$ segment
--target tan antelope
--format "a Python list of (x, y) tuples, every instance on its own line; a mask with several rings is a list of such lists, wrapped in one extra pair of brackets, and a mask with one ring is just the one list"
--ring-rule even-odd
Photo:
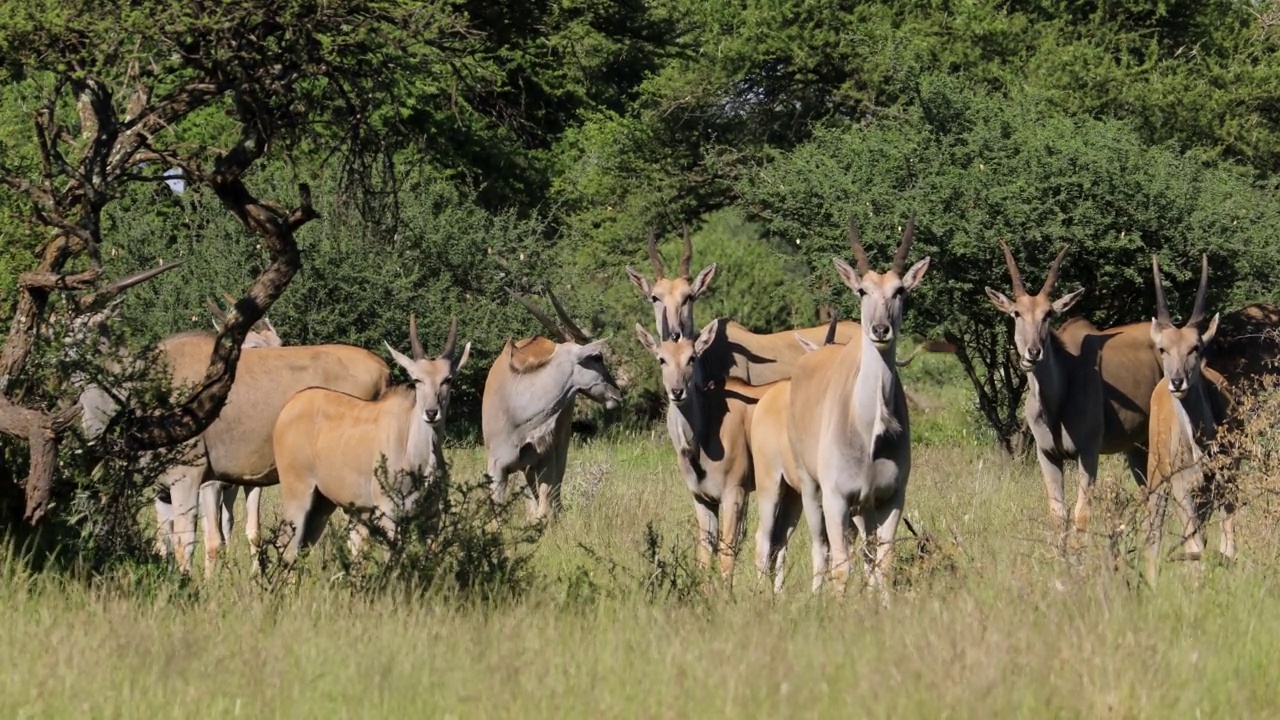
[[(97, 437), (120, 407), (115, 398), (95, 384), (89, 386), (81, 393), (80, 402), (84, 410), (83, 419), (84, 429), (89, 436)], [(167, 486), (158, 493), (155, 503), (158, 521), (157, 552), (164, 557), (169, 554), (173, 530), (173, 512)], [(263, 317), (246, 336), (241, 348), (278, 347), (281, 341), (268, 321)], [(248, 515), (246, 533), (251, 543), (256, 546), (259, 536), (258, 498), (260, 491), (254, 487), (254, 492), (247, 494)], [(222, 499), (212, 494), (206, 497), (202, 492), (201, 509), (206, 523), (212, 523)], [(233, 488), (222, 510), (221, 527), (222, 537), (229, 537), (231, 530), (231, 507), (234, 502), (235, 493)], [(225, 314), (211, 302), (216, 329), (220, 329), (225, 320)], [(112, 308), (96, 321), (99, 325), (116, 311)], [(209, 483), (203, 491), (217, 490), (223, 483)], [(113, 360), (112, 365), (119, 365), (122, 360)]]
[[(223, 544), (231, 539), (234, 525), (234, 504), (241, 487), (220, 481), (206, 482), (200, 489), (200, 522), (204, 524), (207, 532), (212, 528), (211, 523), (218, 522)], [(262, 488), (258, 486), (243, 486), (246, 503), (246, 537), (252, 549), (260, 546), (260, 505)], [(268, 317), (264, 315), (246, 334), (241, 349), (281, 347), (283, 342)], [(173, 509), (166, 489), (155, 500), (160, 535), (157, 550), (162, 557), (168, 557), (173, 529)], [(212, 301), (207, 299), (206, 304), (211, 314), (215, 332), (220, 332), (226, 321), (225, 312)], [(236, 301), (234, 297), (223, 294), (224, 299), (232, 306)]]
[[(1226, 399), (1222, 394), (1221, 376), (1204, 365), (1205, 350), (1217, 331), (1220, 316), (1204, 319), (1209, 267), (1206, 255), (1202, 257), (1201, 277), (1192, 313), (1182, 328), (1175, 327), (1170, 316), (1157, 258), (1152, 256), (1157, 312), (1150, 325), (1150, 334), (1160, 356), (1166, 382), (1158, 383), (1152, 394), (1147, 473), (1147, 515), (1144, 522), (1146, 575), (1153, 584), (1158, 574), (1165, 511), (1170, 491), (1183, 526), (1182, 543), (1184, 557), (1198, 561), (1204, 552), (1203, 527), (1212, 512), (1218, 490), (1202, 460), (1214, 442)], [(1220, 551), (1227, 558), (1234, 558), (1234, 505), (1229, 501), (1222, 503), (1224, 512)]]
[(717, 270), (717, 264), (713, 263), (701, 270), (695, 278), (690, 276), (690, 265), (692, 258), (692, 246), (687, 227), (683, 231), (684, 250), (678, 268), (678, 276), (666, 279), (664, 265), (656, 246), (656, 235), (651, 231), (648, 237), (647, 250), (654, 273), (652, 284), (631, 266), (626, 266), (626, 272), (631, 282), (652, 304), (655, 317), (655, 325), (660, 331), (665, 319), (670, 332), (676, 333), (676, 337), (694, 337), (695, 329), (692, 307), (695, 300), (707, 292)]
[(1145, 483), (1147, 426), (1151, 393), (1161, 376), (1147, 325), (1138, 323), (1091, 334), (1082, 330), (1092, 326), (1079, 322), (1072, 340), (1065, 340), (1049, 326), (1053, 317), (1066, 312), (1083, 295), (1083, 288), (1051, 301), (1051, 294), (1068, 247), (1063, 248), (1052, 263), (1039, 294), (1028, 295), (1010, 249), (1001, 241), (1014, 292), (1014, 300), (988, 287), (985, 291), (994, 306), (1014, 318), (1014, 340), (1020, 368), (1027, 376), (1029, 385), (1023, 414), (1037, 445), (1037, 456), (1047, 492), (1051, 516), (1060, 530), (1067, 527), (1063, 471), (1064, 460), (1076, 459), (1081, 470), (1074, 524), (1078, 531), (1086, 530), (1090, 513), (1089, 501), (1101, 454), (1124, 453), (1135, 481), (1141, 486)]
[(756, 403), (769, 387), (754, 387), (732, 378), (710, 383), (702, 376), (700, 357), (714, 341), (720, 320), (713, 320), (696, 337), (684, 336), (674, 340), (674, 333), (659, 333), (669, 339), (658, 342), (642, 325), (636, 324), (637, 338), (659, 363), (664, 387), (668, 398), (667, 425), (682, 476), (693, 497), (698, 532), (695, 556), (702, 567), (709, 567), (713, 553), (719, 555), (721, 574), (731, 580), (744, 526), (747, 496), (754, 488), (749, 440), (752, 414)]
[(906, 264), (914, 233), (914, 216), (907, 224), (889, 271), (882, 273), (873, 271), (851, 218), (848, 239), (857, 262), (856, 270), (841, 259), (833, 259), (843, 282), (861, 298), (861, 342), (823, 347), (800, 358), (792, 378), (787, 424), (803, 505), (813, 544), (814, 590), (819, 589), (827, 569), (827, 546), (829, 542), (832, 579), (838, 592), (843, 594), (850, 569), (847, 533), (850, 513), (866, 548), (865, 565), (868, 585), (887, 592), (894, 539), (904, 506), (911, 459), (908, 406), (897, 372), (896, 349), (906, 297), (919, 283), (930, 265), (928, 256), (907, 269)]
[(561, 507), (560, 491), (566, 467), (576, 397), (581, 393), (611, 409), (621, 403), (621, 393), (602, 357), (606, 340), (593, 340), (572, 321), (554, 296), (547, 292), (564, 325), (563, 329), (524, 296), (514, 295), (552, 334), (557, 340), (539, 336), (513, 341), (509, 339), (489, 370), (482, 397), (482, 427), (487, 459), (486, 473), (495, 503), (504, 504), (509, 476), (520, 471), (525, 478), (528, 515), (537, 521), (556, 515)]
[[(282, 409), (274, 429), (274, 449), (281, 488), (282, 516), (292, 529), (282, 560), (291, 565), (300, 551), (320, 538), (329, 516), (338, 507), (377, 523), (389, 540), (395, 537), (397, 521), (412, 511), (425, 486), (447, 471), (443, 455), (442, 438), (453, 380), (470, 356), (470, 343), (456, 356), (457, 318), (452, 319), (444, 348), (438, 357), (427, 358), (423, 350), (412, 315), (409, 323), (412, 359), (386, 345), (393, 358), (409, 375), (413, 385), (391, 390), (370, 401), (331, 389), (310, 388), (297, 393)], [(358, 553), (365, 534), (363, 524), (352, 534), (352, 551)]]
[[(702, 359), (704, 376), (710, 381), (731, 377), (753, 385), (763, 385), (790, 377), (792, 366), (805, 352), (795, 341), (794, 333), (798, 333), (813, 344), (821, 343), (828, 329), (826, 325), (759, 335), (734, 321), (721, 321), (719, 331)], [(663, 325), (678, 337), (695, 337), (696, 330), (693, 313), (694, 301), (706, 293), (718, 267), (714, 263), (706, 267), (695, 278), (690, 276), (692, 248), (687, 229), (684, 235), (684, 249), (676, 278), (666, 278), (663, 262), (656, 248), (656, 237), (650, 233), (647, 248), (655, 276), (651, 283), (630, 266), (626, 268), (629, 279), (653, 306), (656, 329), (661, 336)], [(861, 330), (855, 322), (839, 322), (836, 326), (836, 340), (843, 344), (857, 337)]]
[[(798, 523), (802, 510), (799, 482), (787, 426), (790, 403), (791, 379), (786, 379), (771, 384), (760, 398), (753, 412), (749, 438), (759, 515), (756, 537), (756, 567), (761, 578), (767, 578), (772, 571), (774, 577), (774, 592), (780, 592), (785, 581), (785, 556), (790, 537)], [(823, 346), (835, 344), (838, 315), (833, 313)], [(794, 338), (807, 351), (812, 352), (819, 347), (797, 333)]]
[[(311, 387), (329, 388), (363, 399), (377, 399), (389, 384), (389, 368), (383, 360), (365, 349), (342, 345), (315, 345), (243, 350), (226, 404), (216, 420), (188, 446), (186, 458), (163, 477), (160, 486), (169, 488), (173, 507), (173, 545), (178, 566), (188, 573), (195, 541), (195, 514), (202, 484), (213, 481), (226, 481), (235, 485), (266, 486), (278, 483), (272, 436), (280, 411), (295, 393)], [(214, 335), (201, 332), (188, 332), (169, 337), (159, 345), (176, 387), (201, 381), (214, 345)], [(206, 572), (212, 572), (221, 544), (220, 523), (206, 522), (204, 535)]]

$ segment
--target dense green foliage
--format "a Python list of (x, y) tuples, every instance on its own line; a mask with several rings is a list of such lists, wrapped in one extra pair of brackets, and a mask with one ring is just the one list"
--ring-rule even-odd
[[(922, 219), (913, 257), (932, 256), (931, 272), (912, 298), (916, 309), (910, 324), (919, 334), (960, 339), (966, 352), (961, 357), (982, 369), (1003, 365), (1009, 349), (998, 332), (1008, 320), (985, 299), (984, 286), (1008, 291), (1010, 283), (996, 238), (1004, 238), (1014, 250), (1032, 291), (1038, 290), (1049, 262), (1064, 244), (1072, 247), (1059, 282), (1059, 295), (1082, 285), (1089, 290), (1075, 309), (1104, 327), (1150, 317), (1154, 306), (1149, 257), (1156, 252), (1180, 294), (1170, 301), (1187, 312), (1198, 275), (1200, 252), (1211, 256), (1213, 307), (1230, 308), (1273, 294), (1276, 238), (1280, 236), (1280, 203), (1271, 187), (1256, 187), (1240, 169), (1229, 165), (1206, 165), (1169, 145), (1148, 145), (1124, 122), (1067, 116), (1036, 97), (998, 97), (944, 76), (922, 79), (916, 102), (899, 108), (893, 122), (819, 131), (811, 141), (744, 177), (737, 189), (746, 204), (767, 209), (770, 231), (796, 243), (816, 275), (830, 279), (827, 290), (848, 316), (858, 314), (856, 299), (837, 279), (829, 258), (849, 255), (843, 224), (851, 212), (857, 219), (874, 265), (887, 266), (907, 218), (914, 212)], [(983, 402), (1003, 409), (997, 419), (1003, 435), (1020, 425), (1013, 385), (984, 388)]]

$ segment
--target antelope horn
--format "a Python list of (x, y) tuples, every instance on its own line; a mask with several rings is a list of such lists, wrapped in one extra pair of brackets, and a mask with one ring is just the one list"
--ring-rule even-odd
[(1157, 316), (1157, 322), (1162, 325), (1171, 325), (1172, 323), (1163, 286), (1162, 275), (1159, 266), (1157, 257), (1153, 254), (1152, 259), (1152, 265), (1155, 289)]
[(1208, 280), (1208, 267), (1207, 254), (1202, 254), (1202, 261), (1201, 276), (1195, 300), (1193, 311), (1191, 316), (1187, 322), (1188, 325), (1195, 325), (1204, 320)]
[(555, 339), (560, 342), (566, 342), (570, 340), (563, 329), (557, 326), (555, 322), (536, 305), (523, 295), (509, 289), (512, 296), (519, 302), (545, 326), (552, 334)]
[[(270, 330), (274, 331), (264, 315), (264, 316), (253, 324), (252, 329), (259, 332)], [(222, 296), (224, 300), (228, 303), (228, 307), (234, 307), (238, 299), (228, 293), (223, 293)]]
[(561, 320), (565, 328), (577, 343), (585, 344), (591, 342), (592, 336), (579, 328), (549, 288), (547, 288), (547, 295), (552, 304), (554, 309)]
[(832, 312), (832, 316), (829, 323), (826, 335), (824, 339), (823, 345), (829, 345), (834, 344), (839, 320), (839, 314), (838, 309)]
[(1010, 275), (1015, 297), (1026, 295), (1026, 289), (1014, 258), (1010, 249), (1003, 239), (1000, 239), (1000, 244), (1002, 248)]
[(664, 275), (664, 269), (662, 260), (657, 250), (657, 241), (656, 234), (650, 229), (647, 242), (647, 250), (655, 275), (655, 280), (663, 279)]
[(423, 360), (426, 356), (418, 332), (415, 315), (411, 313), (409, 324), (409, 332), (412, 356), (414, 360)]
[(1047, 297), (1053, 288), (1059, 278), (1060, 267), (1063, 259), (1070, 248), (1069, 244), (1063, 247), (1052, 263), (1040, 292), (1040, 295)]
[(913, 213), (910, 218), (904, 231), (903, 238), (895, 254), (892, 267), (895, 273), (900, 275), (906, 271), (906, 262), (913, 239), (915, 224), (915, 214)]
[(185, 260), (178, 260), (153, 268), (138, 273), (116, 281), (104, 287), (92, 294), (91, 299), (85, 304), (90, 304), (94, 301), (109, 299), (126, 290), (149, 280), (159, 275), (183, 264)]
[(684, 248), (679, 267), (679, 276), (686, 279), (690, 279), (690, 266), (692, 258), (692, 251), (691, 240), (687, 224), (683, 225), (683, 238)]
[(452, 316), (451, 321), (444, 348), (439, 357), (452, 360), (456, 349), (457, 337), (457, 331), (458, 321), (456, 316)]
[(864, 274), (871, 271), (871, 267), (865, 251), (861, 244), (854, 216), (852, 214), (849, 221), (848, 238), (856, 260), (857, 268), (859, 274)]
[(207, 308), (213, 317), (216, 325), (220, 326), (226, 322), (225, 312), (211, 299), (206, 298), (206, 302)]

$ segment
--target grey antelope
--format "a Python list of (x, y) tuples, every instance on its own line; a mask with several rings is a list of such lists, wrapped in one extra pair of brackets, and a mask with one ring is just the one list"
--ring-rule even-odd
[[(77, 400), (81, 410), (81, 429), (87, 438), (99, 438), (120, 406), (112, 392), (89, 379), (83, 371), (72, 372), (71, 383), (80, 390)], [(109, 323), (119, 312), (124, 296), (119, 295), (100, 311), (72, 319), (65, 342), (68, 349), (68, 355), (73, 358), (84, 358), (82, 346), (92, 345), (98, 353), (112, 353)], [(98, 293), (107, 296), (118, 294), (181, 265), (185, 261), (173, 261), (135, 274), (110, 284)], [(132, 359), (108, 354), (104, 363), (108, 370), (118, 371)], [(129, 387), (120, 388), (127, 392)]]
[[(166, 473), (159, 482), (169, 489), (173, 507), (174, 550), (179, 568), (189, 572), (195, 537), (195, 513), (202, 484), (213, 481), (226, 481), (235, 485), (266, 486), (278, 483), (273, 445), (273, 431), (282, 408), (298, 392), (311, 387), (331, 388), (365, 400), (378, 398), (389, 384), (389, 368), (383, 360), (365, 349), (343, 345), (322, 345), (248, 349), (242, 352), (235, 379), (221, 414), (203, 433), (188, 444), (184, 460)], [(185, 332), (167, 338), (159, 346), (176, 388), (201, 381), (214, 345), (214, 335), (202, 332)], [(218, 523), (206, 522), (204, 535), (206, 571), (212, 571), (222, 542)]]
[(525, 478), (529, 517), (540, 520), (559, 513), (560, 493), (566, 466), (576, 396), (582, 394), (613, 409), (621, 403), (621, 393), (602, 357), (606, 340), (594, 340), (573, 322), (553, 295), (547, 292), (564, 325), (560, 327), (536, 305), (521, 295), (514, 295), (557, 339), (536, 336), (515, 341), (508, 340), (489, 370), (482, 397), (482, 430), (487, 459), (486, 473), (495, 503), (504, 504), (510, 474), (520, 471)]
[[(207, 535), (216, 521), (223, 544), (231, 538), (234, 525), (234, 502), (241, 487), (220, 481), (206, 482), (200, 489), (200, 522), (204, 524)], [(157, 549), (162, 558), (170, 553), (173, 530), (173, 510), (167, 487), (155, 499), (159, 533)], [(245, 533), (251, 548), (260, 546), (260, 505), (262, 488), (258, 486), (243, 486), (246, 503)], [(241, 345), (242, 349), (282, 347), (283, 342), (268, 317), (264, 315), (250, 329)], [(226, 321), (225, 311), (210, 299), (205, 302), (210, 312), (215, 332), (220, 332)], [(236, 303), (234, 297), (224, 294), (223, 298), (232, 306)]]
[[(754, 385), (764, 385), (790, 376), (794, 364), (805, 351), (794, 339), (794, 332), (813, 344), (821, 343), (829, 327), (819, 326), (759, 335), (736, 322), (721, 320), (717, 335), (702, 359), (703, 373), (710, 381), (730, 377)], [(677, 337), (696, 337), (693, 310), (694, 301), (706, 293), (718, 267), (713, 263), (705, 268), (695, 277), (690, 276), (692, 246), (687, 230), (684, 234), (684, 250), (676, 277), (667, 279), (662, 259), (657, 251), (655, 235), (650, 234), (647, 247), (655, 279), (650, 282), (629, 265), (626, 269), (629, 279), (652, 305), (655, 317), (655, 328), (661, 337), (664, 326)], [(861, 330), (855, 322), (839, 322), (836, 326), (836, 342), (846, 343), (857, 337)]]
[(896, 350), (907, 294), (918, 285), (930, 265), (927, 257), (906, 268), (914, 231), (914, 216), (908, 222), (889, 271), (873, 272), (851, 217), (848, 238), (858, 265), (855, 269), (839, 258), (832, 258), (843, 282), (861, 298), (861, 341), (823, 347), (804, 355), (796, 364), (791, 383), (787, 427), (804, 508), (813, 544), (814, 591), (819, 588), (827, 569), (827, 542), (830, 546), (832, 578), (838, 592), (843, 594), (850, 569), (847, 533), (850, 513), (866, 547), (866, 576), (869, 585), (887, 591), (895, 532), (903, 511), (911, 460), (908, 406), (897, 372)]
[(1052, 263), (1040, 292), (1035, 295), (1028, 294), (1010, 248), (1001, 241), (1014, 292), (1014, 300), (988, 287), (985, 291), (993, 305), (1014, 318), (1014, 339), (1020, 369), (1028, 376), (1028, 391), (1023, 415), (1035, 440), (1051, 514), (1060, 529), (1067, 527), (1063, 471), (1064, 460), (1077, 459), (1081, 471), (1074, 521), (1076, 530), (1086, 530), (1090, 512), (1089, 501), (1101, 454), (1124, 453), (1135, 480), (1141, 487), (1147, 461), (1145, 448), (1150, 396), (1161, 375), (1149, 334), (1144, 322), (1089, 334), (1081, 324), (1069, 341), (1050, 329), (1051, 318), (1066, 312), (1084, 293), (1083, 287), (1056, 300), (1050, 299), (1067, 247), (1062, 249)]
[(720, 320), (713, 320), (696, 337), (684, 336), (676, 340), (672, 334), (661, 333), (668, 338), (659, 342), (640, 324), (635, 325), (639, 341), (658, 361), (668, 401), (667, 426), (682, 476), (693, 497), (698, 533), (696, 556), (701, 566), (709, 566), (713, 553), (719, 553), (722, 576), (731, 580), (744, 525), (747, 496), (754, 488), (749, 440), (752, 414), (756, 403), (769, 387), (754, 387), (732, 378), (710, 383), (702, 375), (700, 357), (714, 341)]
[[(282, 560), (291, 565), (300, 551), (320, 538), (329, 516), (338, 507), (376, 522), (388, 539), (394, 538), (397, 521), (414, 509), (425, 486), (446, 472), (441, 435), (445, 425), (451, 389), (457, 372), (468, 362), (470, 343), (456, 356), (457, 318), (452, 319), (444, 347), (439, 357), (427, 358), (418, 335), (416, 321), (411, 315), (409, 326), (412, 357), (406, 357), (387, 344), (391, 356), (410, 376), (413, 385), (393, 389), (370, 401), (331, 389), (310, 388), (297, 393), (281, 410), (272, 435), (281, 491), (283, 519), (292, 529)], [(362, 524), (352, 532), (352, 552), (359, 552), (366, 530)]]
[[(1221, 376), (1204, 365), (1205, 350), (1218, 329), (1219, 315), (1205, 321), (1205, 306), (1208, 278), (1208, 256), (1202, 256), (1201, 276), (1192, 314), (1181, 329), (1172, 323), (1157, 258), (1152, 256), (1157, 312), (1150, 325), (1150, 335), (1159, 353), (1165, 379), (1152, 392), (1147, 473), (1147, 515), (1144, 522), (1146, 575), (1151, 583), (1157, 578), (1165, 511), (1170, 491), (1183, 526), (1182, 543), (1185, 558), (1199, 560), (1204, 550), (1203, 529), (1222, 489), (1202, 462), (1215, 440), (1226, 402)], [(1224, 514), (1219, 551), (1228, 558), (1234, 557), (1234, 504), (1228, 498), (1222, 503)]]

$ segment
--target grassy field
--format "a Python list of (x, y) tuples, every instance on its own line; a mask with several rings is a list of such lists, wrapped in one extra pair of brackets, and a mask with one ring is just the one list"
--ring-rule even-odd
[[(690, 558), (693, 541), (692, 510), (664, 433), (574, 447), (562, 515), (532, 551), (533, 585), (514, 599), (469, 603), (438, 596), (352, 593), (314, 572), (288, 589), (267, 593), (249, 577), (246, 546), (238, 528), (228, 568), (191, 586), (141, 571), (93, 584), (28, 573), (10, 558), (0, 592), (9, 619), (0, 628), (0, 715), (7, 717), (718, 717), (730, 715), (808, 717), (1262, 717), (1280, 712), (1273, 648), (1280, 645), (1277, 544), (1265, 505), (1255, 502), (1240, 514), (1241, 559), (1231, 567), (1168, 565), (1155, 591), (1138, 583), (1132, 547), (1133, 488), (1119, 462), (1105, 461), (1094, 533), (1083, 546), (1063, 555), (1049, 543), (1042, 485), (1034, 465), (1006, 458), (966, 428), (960, 395), (925, 386), (914, 422), (919, 441), (908, 498), (908, 517), (936, 542), (926, 557), (911, 538), (899, 548), (898, 589), (889, 608), (860, 592), (843, 599), (808, 593), (808, 542), (802, 526), (793, 542), (788, 588), (776, 599), (757, 582), (750, 548), (739, 563), (734, 590), (678, 597), (644, 592), (644, 540), (649, 522), (660, 534), (664, 557)], [(454, 451), (455, 477), (479, 472), (480, 451)]]

